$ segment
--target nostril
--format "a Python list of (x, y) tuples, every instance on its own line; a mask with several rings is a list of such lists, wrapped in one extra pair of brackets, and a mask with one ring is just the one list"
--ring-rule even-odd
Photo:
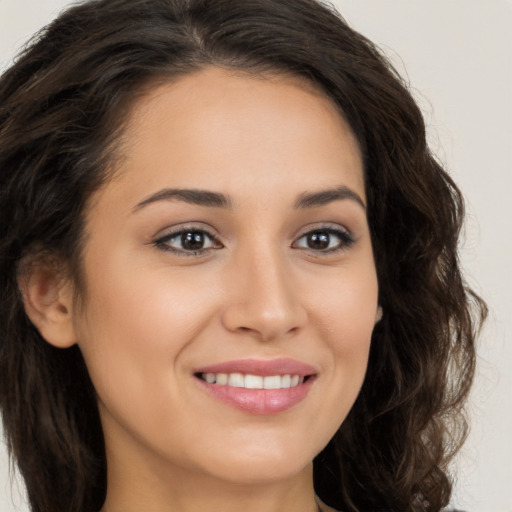
[(228, 331), (246, 336), (255, 336), (264, 341), (271, 341), (285, 336), (296, 335), (307, 322), (307, 314), (302, 305), (296, 302), (296, 298), (289, 297), (290, 301), (277, 303), (261, 295), (250, 300), (242, 301), (237, 300), (227, 304), (223, 311), (221, 319), (223, 325)]

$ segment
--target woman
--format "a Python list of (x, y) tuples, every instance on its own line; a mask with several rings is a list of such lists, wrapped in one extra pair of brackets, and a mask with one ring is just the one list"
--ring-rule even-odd
[(475, 332), (486, 307), (465, 285), (458, 266), (457, 241), (464, 209), (458, 189), (428, 151), (421, 113), (393, 70), (371, 43), (350, 29), (335, 13), (313, 0), (186, 1), (102, 0), (73, 7), (54, 22), (3, 77), (0, 83), (1, 316), (4, 327), (0, 348), (2, 413), (9, 445), (24, 478), (33, 510), (67, 511), (200, 510), (315, 511), (441, 510), (450, 500), (450, 479), (446, 466), (465, 436), (462, 408), (473, 376)]

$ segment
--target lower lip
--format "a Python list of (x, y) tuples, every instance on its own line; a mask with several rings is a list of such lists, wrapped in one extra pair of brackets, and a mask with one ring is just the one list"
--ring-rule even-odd
[(312, 375), (303, 383), (293, 387), (278, 389), (250, 389), (225, 385), (212, 384), (198, 378), (197, 379), (205, 390), (217, 398), (237, 409), (255, 414), (266, 415), (276, 414), (288, 410), (301, 402), (307, 395), (315, 379)]

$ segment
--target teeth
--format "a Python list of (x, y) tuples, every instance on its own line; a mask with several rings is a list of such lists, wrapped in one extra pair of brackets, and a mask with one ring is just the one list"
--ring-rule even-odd
[(228, 381), (228, 385), (234, 387), (245, 387), (244, 384), (244, 377), (242, 374), (238, 373), (231, 373), (233, 374), (229, 374)]
[(215, 374), (215, 383), (219, 384), (220, 385), (226, 385), (228, 382), (228, 374), (219, 373), (221, 374)]
[(250, 389), (262, 389), (263, 387), (263, 377), (259, 376), (251, 375), (245, 375), (244, 382), (244, 387)]
[(281, 377), (279, 376), (265, 376), (263, 380), (263, 385), (264, 389), (280, 389), (281, 387)]
[(275, 375), (262, 377), (256, 375), (236, 373), (227, 374), (223, 373), (214, 374), (214, 373), (201, 374), (202, 379), (211, 384), (224, 385), (228, 385), (234, 387), (243, 387), (247, 389), (280, 389), (294, 387), (304, 382), (304, 378), (297, 375)]

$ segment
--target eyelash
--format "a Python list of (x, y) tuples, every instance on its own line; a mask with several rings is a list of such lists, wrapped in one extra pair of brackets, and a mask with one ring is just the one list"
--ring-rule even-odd
[[(183, 227), (182, 228), (167, 234), (155, 240), (154, 245), (160, 250), (174, 253), (178, 255), (187, 257), (192, 256), (199, 256), (212, 249), (218, 249), (224, 247), (220, 241), (214, 234), (203, 228), (189, 227), (191, 228)], [(169, 244), (172, 240), (184, 235), (187, 234), (198, 234), (210, 239), (213, 245), (212, 247), (204, 248), (196, 250), (192, 250), (178, 249), (170, 246)]]
[[(192, 227), (190, 228), (184, 227), (160, 237), (153, 242), (156, 247), (162, 251), (171, 252), (184, 257), (198, 256), (204, 254), (212, 249), (221, 249), (223, 246), (219, 239), (213, 234), (204, 228), (198, 228)], [(312, 229), (302, 234), (297, 240), (293, 242), (292, 247), (296, 246), (299, 241), (309, 236), (316, 234), (326, 234), (330, 237), (334, 235), (339, 239), (339, 243), (333, 248), (321, 249), (314, 249), (306, 247), (301, 248), (305, 250), (316, 255), (316, 256), (336, 253), (348, 249), (354, 244), (355, 240), (353, 236), (347, 231), (338, 227), (326, 226), (320, 226), (320, 227)], [(200, 235), (211, 240), (212, 246), (195, 250), (189, 250), (171, 247), (169, 243), (173, 240), (186, 234)]]
[(319, 249), (319, 250), (306, 247), (302, 248), (316, 255), (323, 255), (335, 253), (349, 249), (355, 242), (354, 237), (346, 230), (338, 227), (326, 226), (320, 226), (303, 233), (292, 246), (296, 245), (301, 240), (309, 236), (316, 234), (327, 234), (329, 237), (336, 236), (339, 240), (335, 247), (324, 249)]

